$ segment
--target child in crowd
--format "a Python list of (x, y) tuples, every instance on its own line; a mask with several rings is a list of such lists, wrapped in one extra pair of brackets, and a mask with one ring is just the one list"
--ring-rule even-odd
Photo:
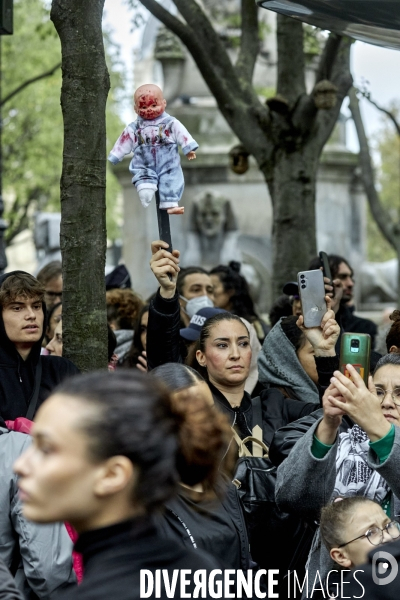
[[(335, 592), (341, 578), (340, 570), (349, 570), (360, 566), (367, 562), (369, 552), (382, 544), (392, 541), (400, 537), (400, 524), (390, 519), (379, 504), (363, 496), (353, 496), (345, 498), (338, 497), (334, 502), (324, 507), (321, 512), (320, 527), (320, 532), (322, 540), (328, 550), (333, 561), (338, 564), (337, 571), (332, 571), (326, 584), (325, 589)], [(320, 596), (313, 594), (313, 598), (316, 599)]]

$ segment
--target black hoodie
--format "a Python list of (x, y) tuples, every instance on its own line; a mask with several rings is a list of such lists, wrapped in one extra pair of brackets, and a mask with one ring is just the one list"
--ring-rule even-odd
[[(6, 334), (1, 309), (0, 311), (0, 415), (6, 420), (13, 420), (17, 418), (26, 416), (28, 406), (34, 390), (36, 367), (40, 358), (42, 365), (42, 371), (37, 408), (50, 394), (55, 387), (66, 377), (79, 373), (79, 371), (72, 362), (65, 358), (53, 356), (40, 356), (43, 336), (34, 344), (26, 360), (22, 359), (13, 342), (11, 342)], [(0, 287), (9, 276), (18, 273), (24, 273), (21, 271), (15, 271), (0, 276)], [(44, 322), (46, 321), (46, 308), (43, 302)]]

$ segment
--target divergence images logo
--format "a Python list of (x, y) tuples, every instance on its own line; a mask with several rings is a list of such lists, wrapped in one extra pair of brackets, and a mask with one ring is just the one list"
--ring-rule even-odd
[[(373, 555), (372, 566), (372, 578), (374, 583), (381, 586), (389, 584), (397, 577), (398, 571), (398, 564), (394, 557), (389, 553), (381, 550), (377, 552)], [(387, 574), (384, 578), (379, 576)], [(388, 569), (390, 564), (391, 570)]]

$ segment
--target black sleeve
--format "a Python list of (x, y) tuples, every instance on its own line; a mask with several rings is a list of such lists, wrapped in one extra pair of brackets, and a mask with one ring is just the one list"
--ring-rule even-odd
[(162, 298), (158, 289), (156, 296), (150, 302), (147, 332), (147, 361), (149, 370), (153, 369), (158, 366), (170, 362), (181, 362), (180, 349), (180, 308), (178, 291), (173, 298), (169, 299)]
[(326, 389), (330, 384), (330, 379), (332, 378), (334, 370), (339, 370), (339, 356), (336, 355), (332, 357), (314, 357), (316, 365), (318, 376), (318, 386), (320, 397), (321, 400)]
[(263, 414), (263, 437), (266, 444), (270, 447), (274, 435), (277, 430), (311, 413), (319, 408), (319, 403), (305, 403), (298, 400), (288, 398), (281, 393), (277, 388), (270, 388), (261, 391), (260, 396)]
[(305, 416), (287, 425), (282, 427), (275, 432), (270, 448), (269, 457), (275, 466), (279, 466), (286, 458), (297, 441), (299, 439), (304, 435), (315, 422), (315, 421), (323, 416), (323, 409), (319, 409), (306, 416)]

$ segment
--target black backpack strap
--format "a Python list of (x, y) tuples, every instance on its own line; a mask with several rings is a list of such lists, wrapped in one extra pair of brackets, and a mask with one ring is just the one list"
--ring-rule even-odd
[(255, 426), (258, 425), (262, 428), (262, 412), (261, 399), (259, 396), (251, 399), (252, 407), (252, 428), (254, 429)]
[[(261, 442), (263, 442), (262, 412), (261, 397), (251, 398), (252, 406), (252, 436), (257, 439)], [(263, 451), (261, 447), (257, 444), (253, 444), (253, 456), (262, 457), (263, 455)]]
[(33, 393), (30, 399), (26, 415), (26, 419), (32, 420), (35, 414), (38, 400), (41, 381), (42, 371), (42, 365), (41, 358), (40, 356), (35, 371), (35, 375), (34, 388)]

